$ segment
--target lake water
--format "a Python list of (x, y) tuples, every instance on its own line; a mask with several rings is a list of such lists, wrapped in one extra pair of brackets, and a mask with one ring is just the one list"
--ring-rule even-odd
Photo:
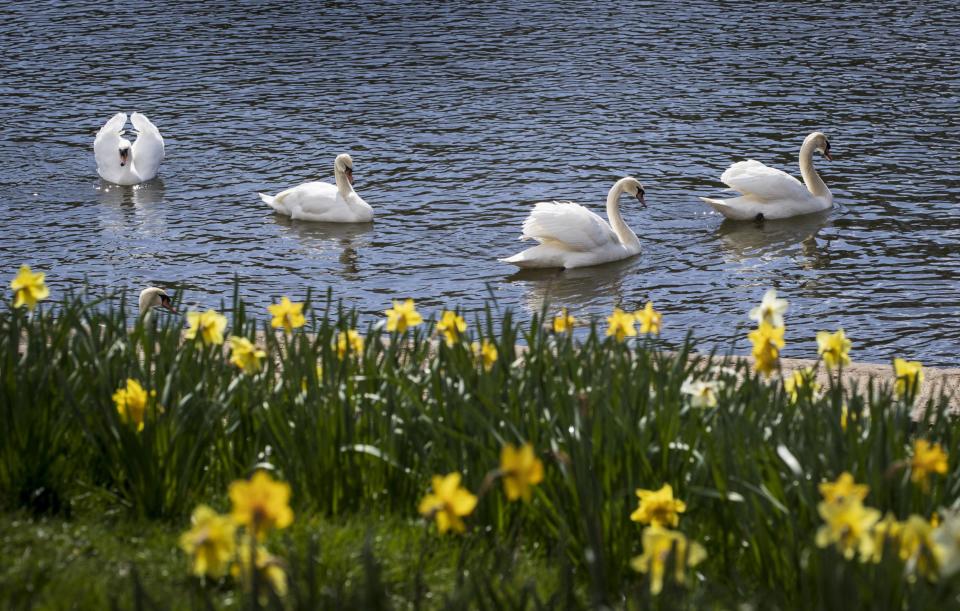
[[(902, 355), (931, 365), (960, 366), (960, 14), (955, 3), (636, 3), (460, 2), (178, 3), (144, 1), (136, 3), (6, 3), (0, 10), (0, 227), (0, 270), (9, 278), (22, 261), (46, 272), (54, 293), (82, 282), (137, 291), (148, 283), (177, 289), (190, 304), (217, 307), (239, 275), (247, 298), (258, 306), (328, 288), (372, 319), (399, 297), (413, 296), (426, 313), (454, 306), (473, 312), (491, 295), (526, 318), (547, 300), (580, 316), (606, 316), (612, 307), (639, 308), (650, 298), (664, 314), (664, 338), (673, 343), (692, 328), (702, 348), (735, 346), (746, 352), (747, 312), (770, 286), (790, 300), (785, 357), (815, 356), (815, 332), (843, 327), (854, 342), (854, 360), (883, 361)], [(624, 196), (625, 216), (641, 238), (643, 254), (618, 264), (564, 272), (521, 273), (496, 260), (520, 250), (520, 225), (535, 201), (573, 199), (601, 213), (609, 186), (628, 173), (644, 182), (649, 209)], [(696, 198), (723, 193), (719, 175), (733, 161), (751, 157), (799, 176), (796, 155), (804, 136), (815, 129), (829, 135), (835, 161), (815, 160), (838, 205), (829, 214), (760, 226), (725, 222)], [(108, 117), (120, 111), (145, 113), (164, 134), (167, 155), (159, 180), (136, 189), (101, 186), (92, 154), (93, 137)], [(333, 157), (342, 151), (353, 154), (357, 190), (377, 211), (372, 226), (336, 226), (295, 222), (275, 216), (256, 196), (314, 179), (332, 180)]]

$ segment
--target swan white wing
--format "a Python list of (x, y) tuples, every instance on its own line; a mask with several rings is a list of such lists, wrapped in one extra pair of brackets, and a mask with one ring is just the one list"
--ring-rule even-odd
[(796, 200), (802, 201), (810, 197), (810, 193), (801, 182), (789, 174), (754, 160), (748, 160), (732, 164), (721, 176), (721, 181), (731, 188), (749, 196), (753, 196), (757, 199), (772, 201)]
[(163, 139), (159, 131), (147, 117), (140, 113), (135, 112), (131, 116), (131, 121), (139, 134), (132, 147), (134, 167), (143, 180), (149, 180), (155, 176), (164, 157), (164, 144)]
[(281, 192), (275, 197), (275, 201), (292, 213), (296, 210), (312, 215), (322, 215), (346, 204), (338, 198), (338, 191), (336, 185), (318, 181), (305, 183)]
[(588, 251), (620, 242), (609, 224), (596, 214), (574, 202), (538, 202), (529, 216), (524, 222), (522, 239), (535, 239), (541, 242), (552, 242), (559, 243), (571, 250)]
[(126, 113), (120, 112), (111, 117), (100, 129), (95, 139), (94, 146), (95, 159), (98, 167), (98, 173), (105, 178), (120, 172), (119, 147), (122, 131), (127, 119)]

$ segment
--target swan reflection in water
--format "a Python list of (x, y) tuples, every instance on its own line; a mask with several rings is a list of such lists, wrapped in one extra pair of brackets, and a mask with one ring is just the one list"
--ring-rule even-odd
[(823, 268), (829, 262), (828, 255), (829, 242), (821, 246), (816, 237), (819, 231), (828, 225), (830, 220), (830, 211), (779, 220), (756, 223), (725, 220), (716, 231), (720, 244), (731, 260), (738, 262), (753, 259), (768, 259), (789, 256), (795, 252), (795, 245), (800, 244), (800, 251), (805, 258), (807, 268)]
[(157, 178), (134, 186), (122, 186), (100, 179), (96, 187), (97, 199), (101, 204), (103, 212), (100, 216), (100, 222), (105, 230), (126, 232), (133, 231), (153, 233), (164, 231), (166, 226), (166, 208), (163, 204), (165, 195), (165, 188), (162, 179)]
[(623, 285), (623, 278), (630, 275), (630, 269), (637, 265), (637, 260), (633, 258), (596, 266), (565, 270), (557, 269), (529, 269), (519, 271), (505, 278), (509, 282), (523, 285), (525, 290), (521, 301), (530, 314), (540, 313), (547, 304), (550, 309), (547, 315), (551, 317), (565, 306), (573, 316), (584, 316), (588, 311), (609, 310), (614, 305), (621, 306), (624, 294)]
[(373, 225), (368, 223), (331, 223), (296, 221), (279, 214), (274, 216), (275, 222), (283, 228), (282, 233), (295, 237), (306, 252), (325, 259), (324, 253), (340, 250), (337, 259), (343, 265), (342, 272), (344, 279), (359, 279), (360, 268), (359, 263), (359, 248), (366, 244), (365, 236), (373, 230)]
[(97, 186), (98, 200), (102, 203), (114, 206), (132, 205), (138, 207), (160, 203), (164, 200), (165, 188), (162, 178), (156, 178), (149, 181), (132, 186), (122, 186), (101, 179)]

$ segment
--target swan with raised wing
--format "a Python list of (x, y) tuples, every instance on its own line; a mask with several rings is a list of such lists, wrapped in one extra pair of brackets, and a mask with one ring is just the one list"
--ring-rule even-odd
[(353, 160), (349, 154), (340, 154), (335, 158), (334, 169), (335, 185), (325, 182), (308, 182), (280, 192), (275, 196), (259, 193), (261, 200), (270, 206), (277, 212), (295, 219), (325, 222), (350, 223), (371, 222), (373, 217), (373, 209), (353, 189)]
[(803, 183), (786, 173), (754, 160), (748, 160), (732, 164), (721, 176), (721, 181), (731, 189), (742, 193), (741, 197), (727, 199), (699, 198), (731, 220), (771, 220), (787, 218), (826, 210), (832, 206), (833, 196), (813, 166), (813, 154), (818, 151), (828, 160), (832, 160), (829, 141), (822, 132), (812, 132), (804, 141), (799, 152), (799, 162)]
[(540, 244), (501, 261), (523, 268), (577, 268), (617, 261), (638, 254), (640, 250), (640, 242), (636, 235), (623, 220), (619, 208), (619, 198), (623, 192), (635, 197), (645, 208), (644, 189), (638, 180), (632, 177), (626, 177), (617, 181), (609, 191), (606, 204), (609, 223), (593, 212), (578, 204), (571, 202), (538, 202), (523, 224), (521, 240), (536, 240)]
[(94, 144), (94, 151), (99, 175), (106, 181), (124, 186), (135, 185), (153, 179), (157, 174), (164, 155), (164, 141), (159, 131), (151, 121), (143, 114), (134, 111), (130, 118), (138, 136), (133, 144), (123, 137), (128, 114), (119, 112), (106, 122), (97, 134)]

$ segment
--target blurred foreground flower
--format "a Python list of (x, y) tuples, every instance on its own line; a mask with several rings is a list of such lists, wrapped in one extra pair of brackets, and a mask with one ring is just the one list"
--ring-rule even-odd
[(232, 335), (229, 339), (231, 350), (231, 357), (230, 362), (238, 367), (245, 373), (252, 375), (260, 371), (261, 362), (266, 356), (266, 352), (256, 346), (246, 338)]
[(40, 272), (34, 273), (28, 265), (21, 265), (17, 274), (11, 282), (10, 286), (14, 293), (15, 298), (13, 307), (18, 308), (25, 305), (31, 312), (35, 307), (37, 302), (48, 298), (49, 294), (49, 290), (44, 281), (45, 273)]
[(179, 542), (180, 548), (192, 557), (192, 573), (197, 576), (222, 577), (226, 572), (235, 550), (235, 523), (227, 516), (220, 515), (206, 505), (199, 505), (193, 512), (191, 518), (192, 528), (181, 535)]
[(393, 308), (385, 310), (387, 318), (386, 331), (391, 332), (396, 331), (402, 333), (409, 328), (418, 326), (423, 322), (423, 318), (416, 310), (413, 299), (408, 299), (403, 302), (396, 300), (393, 301)]
[(948, 578), (960, 571), (960, 511), (955, 509), (944, 512), (943, 518), (932, 534), (932, 539), (936, 547), (936, 553), (939, 564), (939, 570), (942, 577)]
[(779, 349), (783, 348), (785, 344), (784, 337), (785, 327), (775, 327), (765, 322), (761, 322), (758, 328), (748, 333), (748, 338), (753, 343), (752, 353), (755, 360), (754, 365), (755, 370), (767, 377), (779, 367)]
[(462, 333), (466, 331), (467, 327), (466, 321), (460, 316), (452, 311), (444, 311), (441, 316), (440, 320), (436, 326), (437, 331), (443, 335), (448, 346), (451, 346), (458, 341)]
[(211, 309), (202, 313), (193, 311), (187, 313), (187, 321), (190, 326), (183, 336), (187, 339), (195, 339), (199, 333), (203, 345), (220, 345), (224, 342), (223, 333), (227, 323), (226, 317)]
[(686, 378), (682, 384), (680, 389), (681, 393), (686, 394), (691, 396), (690, 403), (692, 407), (715, 407), (718, 402), (718, 394), (723, 385), (722, 381), (708, 381), (698, 380), (694, 381), (690, 378)]
[(664, 527), (677, 527), (679, 520), (679, 514), (685, 512), (686, 506), (684, 502), (674, 498), (671, 484), (665, 484), (658, 490), (637, 489), (635, 492), (639, 500), (638, 508), (631, 514), (630, 519), (636, 522)]
[(863, 501), (868, 494), (870, 489), (866, 484), (856, 484), (852, 475), (848, 472), (842, 472), (835, 482), (823, 482), (819, 484), (818, 488), (825, 501), (829, 503), (840, 502), (852, 499), (858, 501)]
[(231, 515), (235, 522), (244, 525), (261, 540), (271, 528), (283, 529), (293, 522), (293, 513), (289, 505), (291, 490), (288, 483), (275, 481), (266, 471), (258, 470), (250, 480), (236, 480), (229, 485), (229, 494), (232, 504)]
[(272, 328), (283, 328), (286, 333), (291, 333), (294, 329), (302, 327), (305, 323), (305, 317), (302, 312), (304, 304), (291, 302), (289, 298), (284, 296), (279, 304), (268, 305), (268, 310), (273, 317), (271, 323)]
[[(252, 587), (251, 581), (254, 577), (254, 568), (256, 572), (256, 578), (262, 583), (266, 583), (278, 596), (282, 597), (286, 595), (288, 589), (287, 576), (280, 559), (270, 554), (263, 546), (257, 545), (252, 554), (249, 540), (244, 539), (241, 543), (237, 553), (237, 561), (233, 566), (231, 570), (232, 575), (241, 581), (245, 590), (249, 591)], [(268, 598), (262, 595), (261, 605), (266, 603)]]
[(911, 473), (910, 477), (913, 482), (920, 485), (925, 492), (929, 490), (929, 475), (933, 473), (944, 475), (948, 470), (948, 455), (939, 444), (932, 444), (924, 439), (919, 439), (914, 442), (913, 455), (910, 461)]
[(661, 328), (662, 314), (654, 309), (651, 301), (648, 301), (645, 305), (644, 309), (636, 311), (634, 315), (640, 326), (640, 333), (655, 335), (659, 335)]
[(912, 400), (916, 395), (924, 379), (924, 375), (920, 361), (908, 361), (898, 358), (894, 358), (894, 369), (896, 378), (894, 386), (895, 393), (897, 397)]
[(135, 425), (138, 432), (143, 430), (149, 397), (156, 397), (156, 391), (147, 392), (136, 379), (128, 378), (126, 382), (126, 386), (119, 389), (111, 396), (113, 400), (122, 422)]
[(784, 327), (784, 322), (783, 315), (786, 311), (789, 305), (787, 300), (777, 298), (777, 294), (775, 289), (770, 289), (765, 292), (760, 305), (752, 309), (749, 314), (750, 319), (758, 322), (758, 325), (765, 322), (773, 327)]
[(794, 370), (791, 374), (783, 379), (784, 390), (790, 399), (790, 403), (797, 403), (801, 395), (808, 396), (812, 398), (821, 388), (820, 384), (815, 381), (816, 373), (812, 367), (806, 367)]
[(852, 345), (850, 341), (845, 335), (843, 329), (840, 329), (832, 334), (825, 331), (818, 332), (816, 337), (818, 345), (818, 352), (822, 357), (824, 362), (828, 368), (832, 368), (850, 364), (849, 352)]
[[(336, 350), (338, 358), (342, 360), (349, 352), (355, 355), (362, 355), (364, 348), (364, 338), (355, 330), (350, 330), (339, 332), (337, 338)], [(317, 375), (318, 379), (320, 379), (320, 375)]]
[(532, 487), (540, 483), (544, 476), (544, 469), (542, 461), (536, 457), (532, 444), (526, 443), (519, 448), (508, 443), (501, 449), (500, 468), (503, 478), (504, 490), (508, 500), (513, 501), (522, 498), (524, 502), (529, 502), (532, 495)]
[(638, 335), (634, 327), (635, 317), (618, 308), (614, 308), (613, 312), (608, 318), (608, 328), (606, 332), (606, 336), (614, 336), (617, 342), (621, 342), (628, 336), (632, 337)]
[(556, 333), (567, 333), (572, 332), (575, 324), (576, 324), (576, 320), (573, 316), (569, 315), (567, 308), (562, 308), (560, 313), (553, 319), (553, 331)]
[(473, 342), (471, 348), (476, 357), (481, 360), (483, 367), (485, 371), (490, 371), (498, 359), (498, 351), (494, 343), (485, 339), (481, 342)]
[(435, 519), (440, 533), (444, 533), (451, 529), (459, 533), (465, 532), (465, 525), (462, 518), (472, 513), (478, 501), (477, 497), (461, 486), (461, 475), (456, 471), (445, 476), (435, 475), (432, 479), (432, 492), (428, 493), (421, 501), (418, 508), (419, 513), (428, 519)]
[(651, 594), (657, 595), (662, 591), (664, 575), (670, 567), (666, 566), (668, 559), (672, 559), (674, 581), (679, 584), (685, 583), (686, 568), (695, 566), (706, 558), (706, 550), (698, 542), (688, 542), (686, 536), (679, 532), (653, 525), (644, 529), (642, 536), (643, 546), (643, 555), (632, 558), (631, 567), (638, 572), (649, 574)]
[(857, 498), (847, 497), (833, 502), (823, 501), (817, 505), (818, 512), (825, 523), (818, 530), (815, 537), (815, 542), (818, 547), (824, 548), (834, 544), (846, 559), (851, 559), (859, 551), (862, 557), (870, 557), (874, 552), (871, 530), (880, 518), (880, 511), (865, 506)]

